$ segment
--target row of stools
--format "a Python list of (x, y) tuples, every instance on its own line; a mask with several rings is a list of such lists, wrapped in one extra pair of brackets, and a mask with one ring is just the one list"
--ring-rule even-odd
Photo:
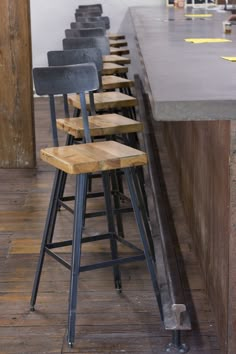
[[(33, 74), (36, 94), (49, 96), (53, 147), (41, 149), (41, 158), (56, 169), (50, 202), (47, 215), (31, 299), (31, 309), (34, 311), (45, 254), (51, 256), (70, 270), (70, 287), (68, 313), (68, 344), (72, 346), (75, 339), (76, 314), (79, 273), (110, 266), (113, 270), (115, 287), (119, 294), (122, 290), (120, 264), (142, 260), (146, 261), (159, 308), (162, 317), (160, 294), (156, 274), (154, 254), (142, 175), (142, 167), (148, 163), (146, 154), (138, 149), (137, 133), (142, 130), (142, 125), (137, 121), (134, 107), (137, 103), (132, 93), (133, 81), (128, 79), (126, 75), (128, 68), (122, 65), (129, 63), (129, 59), (121, 56), (129, 51), (124, 48), (127, 44), (123, 35), (107, 35), (110, 24), (109, 18), (103, 15), (102, 4), (79, 6), (75, 12), (76, 22), (71, 23), (71, 28), (65, 31), (66, 37), (63, 41), (63, 50), (48, 52), (48, 67), (33, 68)], [(105, 202), (105, 210), (92, 216), (106, 215), (107, 227), (104, 234), (83, 236), (86, 216), (86, 201), (88, 197), (103, 197)], [(134, 213), (143, 246), (142, 250), (125, 238), (122, 222), (122, 213), (128, 210), (121, 207), (121, 200), (124, 196), (123, 179), (126, 181), (132, 208), (127, 208)], [(101, 241), (99, 240), (110, 240), (111, 259), (103, 262), (80, 266), (82, 243)], [(73, 214), (73, 233), (72, 240), (58, 241), (53, 240), (57, 217), (62, 206)], [(76, 176), (75, 191), (73, 196), (64, 196), (67, 174)], [(72, 254), (70, 263), (57, 254), (55, 249), (72, 245)], [(94, 176), (102, 179), (103, 192), (92, 193), (91, 182)], [(63, 96), (65, 118), (58, 119), (56, 105), (58, 95)], [(120, 257), (118, 251), (119, 242), (132, 249), (134, 253), (128, 257)], [(66, 133), (66, 142), (64, 146), (59, 146), (58, 129)], [(67, 202), (74, 200), (74, 208), (68, 207)], [(72, 108), (74, 117), (69, 116)]]

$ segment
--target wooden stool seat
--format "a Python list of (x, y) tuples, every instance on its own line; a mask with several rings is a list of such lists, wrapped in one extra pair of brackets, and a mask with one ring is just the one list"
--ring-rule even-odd
[(119, 48), (115, 48), (111, 47), (110, 50), (110, 54), (113, 55), (123, 55), (128, 54), (130, 53), (129, 49)]
[(130, 64), (131, 61), (130, 58), (119, 56), (121, 55), (104, 55), (103, 58), (103, 63), (108, 63), (125, 64)]
[(110, 34), (112, 33), (108, 34), (108, 38), (112, 40), (118, 40), (125, 39), (125, 35), (119, 34)]
[[(129, 107), (133, 107), (137, 104), (137, 100), (133, 97), (119, 92), (100, 92), (94, 94), (94, 100), (96, 112), (97, 111), (105, 109), (116, 109)], [(74, 108), (81, 109), (80, 97), (76, 94), (70, 94), (72, 95), (68, 95), (68, 101)], [(89, 95), (87, 94), (85, 95), (86, 99), (86, 104), (88, 110), (90, 107)]]
[(110, 76), (107, 75), (102, 77), (102, 88), (105, 90), (120, 88), (129, 88), (133, 86), (134, 86), (134, 82), (131, 80), (112, 75)]
[[(115, 114), (108, 114), (92, 116), (88, 116), (89, 123), (90, 133), (92, 137), (97, 136), (103, 136), (117, 134), (123, 134), (141, 132), (143, 129), (143, 125), (139, 122), (114, 113)], [(57, 128), (77, 138), (84, 138), (84, 133), (83, 122), (82, 117), (77, 117), (75, 118), (63, 118), (57, 119)]]
[(125, 41), (123, 40), (109, 40), (110, 47), (125, 47), (129, 44)]
[(115, 63), (105, 62), (103, 63), (103, 67), (102, 74), (105, 75), (122, 74), (129, 72), (128, 71), (128, 67), (123, 66)]
[(117, 169), (137, 166), (141, 166), (147, 164), (147, 155), (143, 152), (132, 148), (114, 141), (106, 141), (102, 142), (98, 142), (66, 146), (47, 148), (41, 150), (41, 157), (44, 161), (68, 174), (80, 174), (104, 171)]

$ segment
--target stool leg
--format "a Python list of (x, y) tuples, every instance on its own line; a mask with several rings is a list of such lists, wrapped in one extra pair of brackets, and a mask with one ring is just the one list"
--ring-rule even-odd
[(140, 182), (140, 187), (143, 198), (145, 208), (147, 216), (148, 215), (149, 215), (148, 205), (146, 193), (145, 189), (145, 185), (144, 172), (142, 166), (138, 166), (136, 169), (137, 175)]
[(124, 194), (124, 190), (123, 185), (122, 175), (119, 170), (116, 171), (117, 181), (118, 189), (120, 193)]
[(41, 275), (45, 254), (45, 248), (47, 244), (51, 239), (54, 231), (57, 213), (58, 202), (58, 198), (60, 193), (60, 185), (62, 177), (64, 172), (60, 170), (56, 170), (51, 196), (45, 225), (41, 247), (39, 258), (35, 275), (31, 299), (30, 303), (31, 309), (33, 312), (36, 301), (38, 290)]
[[(66, 184), (67, 175), (65, 172), (62, 177), (62, 179), (60, 185), (60, 190), (59, 199), (62, 199), (64, 195), (65, 186)], [(72, 145), (74, 142), (74, 137), (72, 135), (68, 134), (67, 134), (66, 141), (65, 145), (67, 146), (68, 145)], [(59, 210), (61, 210), (61, 206), (59, 204), (58, 209)]]
[(73, 232), (72, 255), (71, 268), (70, 291), (69, 298), (68, 321), (68, 342), (69, 346), (73, 345), (75, 337), (75, 330), (76, 314), (77, 300), (78, 280), (80, 268), (81, 249), (81, 245), (83, 226), (85, 205), (84, 204), (86, 199), (87, 187), (87, 174), (76, 175), (76, 190), (75, 197), (74, 220)]
[[(118, 190), (120, 193), (120, 189), (118, 185), (118, 177), (116, 173), (117, 172), (111, 171), (112, 190), (114, 191), (114, 205), (116, 210), (119, 210), (120, 208), (120, 197), (118, 193)], [(116, 218), (117, 228), (118, 235), (123, 238), (124, 238), (124, 233), (122, 220), (122, 216), (120, 212), (117, 212)]]
[(143, 244), (145, 257), (146, 259), (147, 265), (151, 278), (153, 287), (159, 308), (160, 314), (162, 319), (163, 319), (163, 315), (162, 306), (159, 287), (158, 285), (155, 267), (153, 260), (150, 254), (148, 242), (146, 237), (145, 230), (143, 225), (142, 214), (140, 208), (144, 210), (144, 207), (139, 195), (136, 190), (133, 178), (134, 175), (131, 168), (125, 168), (124, 171), (127, 181), (131, 199), (132, 204), (134, 211), (135, 216), (141, 239)]
[[(113, 215), (111, 198), (110, 191), (110, 185), (109, 172), (102, 172), (102, 176), (104, 192), (105, 201), (106, 213), (108, 227), (108, 231), (111, 235), (111, 238), (110, 243), (112, 259), (117, 259), (118, 255), (117, 242), (114, 236), (116, 232), (115, 229), (114, 217)], [(115, 287), (120, 293), (121, 291), (121, 279), (119, 266), (118, 264), (113, 266), (113, 271), (114, 277)]]

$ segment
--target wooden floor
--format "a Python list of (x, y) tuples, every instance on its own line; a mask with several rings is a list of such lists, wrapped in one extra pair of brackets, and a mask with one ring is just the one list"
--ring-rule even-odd
[[(39, 247), (52, 183), (53, 170), (38, 159), (38, 170), (0, 170), (0, 314), (0, 353), (15, 353), (19, 354), (44, 353), (144, 353), (165, 353), (165, 347), (170, 340), (170, 333), (163, 329), (145, 265), (141, 262), (122, 266), (123, 293), (119, 296), (114, 289), (111, 268), (81, 274), (80, 278), (78, 310), (75, 347), (68, 349), (66, 341), (67, 307), (69, 272), (50, 258), (46, 257), (36, 309), (33, 313), (28, 309)], [(221, 354), (217, 342), (213, 319), (205, 293), (199, 267), (192, 250), (190, 234), (185, 224), (181, 208), (164, 151), (162, 151), (167, 179), (178, 232), (180, 236), (180, 246), (186, 269), (187, 278), (183, 275), (183, 282), (193, 323), (193, 332), (185, 332), (184, 341), (191, 347), (190, 354)], [(50, 144), (50, 132), (48, 120), (47, 103), (37, 99), (35, 104), (36, 114), (37, 150)], [(108, 257), (108, 247), (103, 241), (95, 246), (87, 245), (83, 247), (84, 263)], [(57, 232), (58, 240), (71, 235), (71, 216), (62, 210), (58, 218)], [(137, 233), (132, 216), (126, 214), (125, 221), (126, 238), (138, 241)], [(103, 230), (103, 217), (86, 221), (85, 233), (89, 234)], [(102, 203), (97, 200), (95, 207), (93, 202), (89, 202), (89, 209), (100, 207)], [(73, 191), (73, 179), (66, 186)], [(69, 258), (69, 250), (62, 250), (66, 258)], [(128, 254), (127, 250), (121, 247), (121, 253)], [(98, 183), (95, 188), (99, 188)]]

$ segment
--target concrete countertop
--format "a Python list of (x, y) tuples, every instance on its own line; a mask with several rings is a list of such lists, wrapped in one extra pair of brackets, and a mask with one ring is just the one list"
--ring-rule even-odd
[[(180, 9), (161, 7), (131, 7), (130, 12), (133, 23), (137, 40), (145, 71), (145, 76), (148, 83), (147, 87), (150, 95), (155, 120), (217, 120), (236, 119), (236, 64), (222, 59), (221, 56), (236, 56), (236, 26), (232, 26), (232, 34), (224, 35), (222, 23), (229, 17), (230, 12), (217, 12), (212, 10), (192, 9)], [(187, 43), (183, 39), (195, 37), (220, 38), (232, 39), (232, 42), (223, 43), (197, 44)], [(208, 13), (214, 16), (202, 19), (198, 18), (187, 20), (185, 16), (185, 12), (192, 13)]]

